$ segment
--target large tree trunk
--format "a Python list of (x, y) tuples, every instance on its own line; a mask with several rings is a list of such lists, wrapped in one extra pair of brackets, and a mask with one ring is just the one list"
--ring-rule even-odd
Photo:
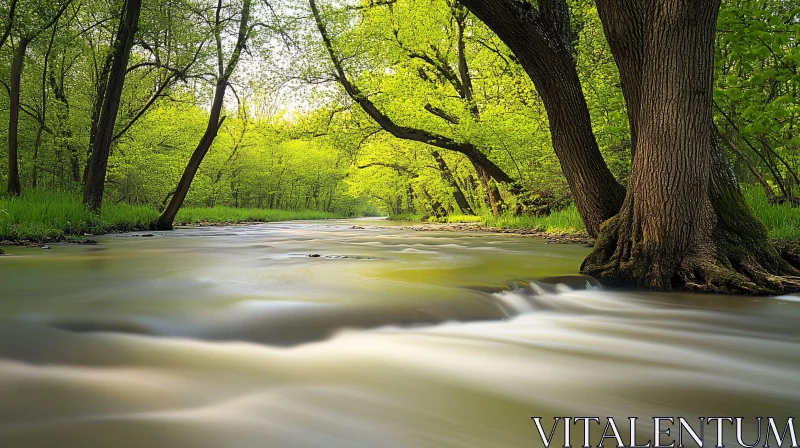
[(459, 0), (496, 33), (515, 55), (533, 82), (544, 104), (550, 124), (553, 147), (588, 232), (594, 237), (598, 234), (601, 223), (615, 215), (620, 210), (625, 194), (624, 188), (617, 183), (602, 157), (592, 130), (589, 112), (572, 55), (571, 41), (572, 37), (568, 7), (565, 0), (539, 0), (536, 10), (529, 3), (510, 0)]
[(637, 130), (636, 151), (627, 195), (620, 213), (604, 225), (594, 251), (584, 262), (582, 270), (607, 285), (634, 286), (658, 290), (685, 289), (711, 292), (765, 294), (800, 289), (800, 273), (781, 257), (768, 238), (766, 230), (745, 203), (727, 158), (719, 143), (712, 120), (713, 48), (716, 20), (721, 0), (689, 1), (660, 0), (638, 1), (598, 0), (599, 10), (606, 29), (619, 30), (607, 34), (620, 71), (638, 70), (640, 75), (625, 74), (622, 79), (635, 80), (624, 84), (633, 128)]
[(83, 201), (91, 209), (98, 212), (101, 208), (104, 192), (106, 174), (111, 142), (114, 134), (114, 129), (127, 69), (128, 62), (135, 34), (137, 30), (142, 0), (126, 0), (125, 9), (121, 18), (121, 22), (115, 43), (114, 57), (105, 92), (102, 109), (88, 166)]
[(220, 118), (227, 84), (227, 79), (220, 79), (217, 83), (207, 128), (192, 155), (176, 188), (169, 203), (156, 222), (155, 226), (157, 230), (172, 230), (175, 218), (183, 203), (195, 176), (205, 156), (209, 150), (218, 132), (224, 121), (225, 117)]
[(18, 131), (20, 107), (20, 96), (21, 78), (26, 50), (29, 42), (28, 38), (22, 37), (19, 42), (13, 58), (11, 70), (11, 83), (9, 87), (9, 108), (8, 147), (8, 194), (14, 196), (20, 195), (21, 187), (19, 175), (18, 154)]

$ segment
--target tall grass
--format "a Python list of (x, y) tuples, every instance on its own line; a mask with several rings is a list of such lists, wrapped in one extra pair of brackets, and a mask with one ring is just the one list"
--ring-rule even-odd
[(547, 216), (517, 216), (506, 214), (496, 217), (489, 215), (484, 217), (484, 223), (488, 226), (503, 229), (530, 229), (550, 233), (575, 233), (581, 231), (585, 231), (585, 227), (576, 207), (573, 204), (568, 207), (560, 211), (554, 212)]
[[(78, 193), (72, 192), (37, 190), (28, 190), (21, 197), (9, 198), (0, 196), (0, 239), (41, 241), (46, 240), (57, 240), (85, 234), (99, 234), (118, 231), (147, 230), (159, 216), (159, 212), (151, 207), (122, 204), (105, 204), (99, 217), (85, 208)], [(333, 218), (338, 217), (330, 213), (311, 211), (294, 211), (251, 209), (238, 209), (225, 207), (213, 208), (187, 208), (180, 211), (176, 220), (178, 224), (258, 222)]]
[[(84, 208), (79, 193), (41, 190), (28, 190), (21, 197), (13, 198), (0, 197), (0, 240), (7, 239), (18, 240), (27, 239), (36, 241), (58, 239), (85, 234), (97, 234), (115, 231), (147, 230), (160, 213), (151, 207), (122, 204), (105, 204), (100, 217)], [(293, 211), (262, 209), (243, 209), (227, 207), (208, 208), (183, 208), (175, 219), (178, 224), (257, 222), (322, 219), (342, 217), (330, 213), (314, 211)], [(586, 230), (575, 206), (571, 206), (543, 217), (503, 215), (499, 217), (489, 216), (449, 216), (445, 222), (482, 222), (487, 226), (505, 229), (531, 229), (551, 233), (573, 233)], [(746, 188), (744, 192), (746, 200), (756, 215), (766, 225), (770, 238), (787, 240), (800, 238), (800, 209), (786, 204), (770, 204), (761, 188)], [(420, 215), (391, 216), (395, 220), (420, 221)]]
[(17, 198), (0, 198), (0, 239), (30, 239), (34, 240), (53, 239), (60, 239), (70, 235), (92, 234), (113, 231), (133, 230), (146, 228), (159, 214), (148, 207), (110, 204), (104, 207), (101, 216), (97, 216), (84, 207), (78, 194), (72, 192), (32, 190)]
[[(800, 238), (800, 208), (785, 204), (770, 204), (763, 189), (755, 187), (750, 187), (743, 190), (747, 202), (756, 215), (766, 226), (770, 238), (788, 240)], [(484, 223), (488, 226), (506, 229), (532, 229), (550, 233), (572, 233), (586, 229), (574, 204), (567, 208), (544, 217), (503, 215), (499, 217), (489, 216), (484, 217)]]
[(744, 195), (749, 205), (755, 214), (765, 225), (771, 238), (787, 240), (800, 238), (800, 207), (793, 207), (788, 204), (770, 204), (763, 189), (754, 187), (744, 189)]
[(449, 223), (480, 223), (484, 221), (484, 217), (480, 216), (468, 215), (449, 215), (444, 218), (436, 221), (441, 221)]

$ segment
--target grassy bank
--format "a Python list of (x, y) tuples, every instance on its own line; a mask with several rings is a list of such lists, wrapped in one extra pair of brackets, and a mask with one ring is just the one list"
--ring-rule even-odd
[(507, 214), (497, 217), (490, 215), (477, 216), (471, 215), (450, 215), (446, 217), (425, 219), (420, 215), (412, 214), (390, 215), (388, 219), (395, 221), (450, 223), (480, 223), (485, 226), (503, 229), (516, 229), (535, 230), (550, 233), (576, 233), (586, 229), (575, 206), (572, 205), (565, 209), (543, 217), (531, 216), (515, 216), (511, 214)]
[[(150, 207), (121, 204), (106, 204), (100, 216), (91, 213), (82, 205), (79, 195), (74, 193), (35, 190), (26, 192), (22, 197), (12, 199), (0, 197), (0, 240), (26, 240), (38, 241), (62, 239), (71, 236), (149, 229), (151, 224), (159, 215), (158, 211)], [(313, 211), (294, 211), (263, 209), (246, 209), (225, 207), (195, 208), (181, 209), (176, 219), (177, 224), (263, 222), (338, 218), (331, 213)], [(550, 233), (576, 233), (585, 230), (575, 205), (543, 217), (503, 215), (499, 217), (489, 216), (470, 216), (452, 215), (439, 222), (479, 222), (487, 226), (505, 229), (530, 229)], [(745, 190), (745, 196), (749, 205), (766, 226), (771, 238), (782, 240), (800, 240), (800, 209), (784, 204), (770, 204), (761, 188), (750, 188)], [(391, 216), (393, 220), (420, 221), (420, 215)]]
[(225, 207), (199, 208), (190, 207), (180, 209), (175, 222), (183, 225), (205, 223), (231, 223), (254, 222), (272, 222), (294, 220), (307, 220), (341, 218), (345, 216), (338, 216), (332, 213), (311, 210), (297, 211), (292, 211), (272, 209), (240, 208)]
[[(78, 194), (72, 193), (36, 190), (25, 192), (20, 198), (0, 198), (0, 240), (27, 240), (36, 241), (57, 240), (72, 236), (149, 229), (152, 222), (159, 216), (159, 212), (151, 207), (122, 204), (105, 204), (99, 217), (84, 207)], [(183, 208), (176, 218), (176, 224), (221, 223), (259, 222), (335, 218), (340, 217), (331, 213), (312, 211), (293, 211), (262, 209), (240, 209), (225, 207), (213, 208)]]
[(576, 233), (581, 231), (585, 231), (585, 226), (574, 204), (562, 210), (554, 212), (547, 216), (522, 216), (504, 215), (497, 217), (489, 215), (484, 218), (485, 225), (503, 229), (530, 229), (550, 233)]
[(793, 207), (788, 204), (770, 204), (763, 189), (759, 188), (749, 188), (744, 191), (745, 196), (748, 203), (756, 215), (765, 225), (772, 239), (785, 240), (791, 240), (800, 239), (800, 207)]
[[(489, 227), (504, 229), (527, 229), (556, 234), (568, 234), (584, 231), (585, 227), (575, 206), (571, 205), (567, 208), (543, 217), (529, 216), (515, 216), (508, 214), (496, 217), (490, 215), (484, 216), (451, 216), (444, 220), (438, 220), (438, 222), (480, 222)], [(758, 218), (765, 224), (772, 239), (781, 240), (795, 240), (800, 239), (800, 208), (794, 207), (787, 204), (770, 204), (762, 188), (746, 188), (744, 192), (746, 200)], [(408, 215), (403, 215), (404, 220), (420, 220), (420, 216)]]

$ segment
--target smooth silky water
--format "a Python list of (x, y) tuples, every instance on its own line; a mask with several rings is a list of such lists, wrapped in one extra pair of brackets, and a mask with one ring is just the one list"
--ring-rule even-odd
[[(421, 232), (369, 226), (386, 222), (360, 220), (181, 229), (170, 233), (108, 235), (96, 246), (54, 245), (52, 250), (7, 248), (10, 256), (0, 257), (0, 447), (196, 448), (215, 447), (521, 447), (542, 446), (531, 416), (543, 416), (548, 430), (554, 416), (638, 416), (645, 421), (654, 416), (794, 416), (800, 403), (800, 297), (754, 298), (600, 290), (574, 274), (589, 249), (576, 245), (548, 245), (541, 239), (480, 233)], [(583, 432), (574, 427), (573, 446), (581, 446)]]

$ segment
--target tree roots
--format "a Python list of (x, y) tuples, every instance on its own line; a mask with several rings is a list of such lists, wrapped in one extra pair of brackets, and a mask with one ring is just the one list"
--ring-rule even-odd
[(723, 226), (716, 226), (713, 239), (693, 245), (683, 254), (672, 260), (655, 245), (636, 241), (624, 212), (605, 223), (596, 244), (594, 252), (585, 259), (580, 272), (597, 278), (604, 285), (618, 287), (634, 287), (661, 291), (680, 290), (708, 293), (757, 295), (776, 295), (800, 291), (800, 242), (773, 244), (758, 228), (741, 235)]

